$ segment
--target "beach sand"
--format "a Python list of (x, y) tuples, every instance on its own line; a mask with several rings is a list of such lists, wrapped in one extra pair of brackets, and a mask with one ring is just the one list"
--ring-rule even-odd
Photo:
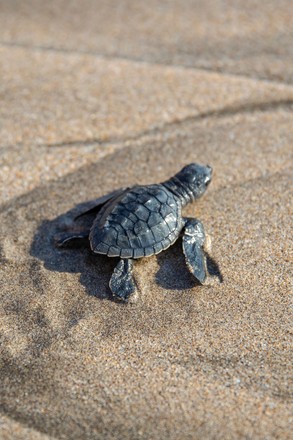
[[(132, 1), (119, 2), (119, 8), (111, 1), (87, 2), (51, 2), (47, 6), (38, 1), (0, 3), (0, 59), (1, 95), (0, 122), (1, 191), (0, 220), (0, 335), (1, 339), (0, 376), (0, 437), (5, 440), (16, 439), (290, 439), (292, 415), (292, 312), (292, 153), (293, 137), (292, 34), (288, 10), (290, 2), (208, 2), (161, 2), (153, 0), (142, 6)], [(118, 260), (90, 254), (89, 248), (59, 250), (54, 245), (54, 236), (72, 225), (73, 216), (94, 199), (121, 186), (161, 182), (192, 161), (213, 166), (213, 180), (204, 198), (185, 208), (185, 215), (201, 219), (212, 240), (209, 263), (215, 273), (210, 286), (198, 286), (185, 266), (180, 240), (165, 252), (136, 262), (134, 271), (138, 289), (137, 300), (124, 305), (113, 300), (107, 283)]]

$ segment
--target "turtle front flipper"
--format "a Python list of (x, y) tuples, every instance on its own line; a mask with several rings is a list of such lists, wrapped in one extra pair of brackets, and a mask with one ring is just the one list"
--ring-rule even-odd
[(89, 209), (83, 212), (82, 212), (75, 217), (75, 220), (85, 216), (94, 214), (98, 214), (101, 209), (106, 203), (112, 199), (113, 199), (125, 192), (128, 188), (123, 187), (99, 198), (92, 202), (91, 203), (93, 206)]
[(115, 268), (110, 280), (109, 286), (114, 296), (123, 301), (127, 301), (130, 295), (132, 295), (136, 291), (136, 287), (133, 276), (132, 272), (133, 266), (133, 260), (129, 259), (121, 259)]
[(206, 279), (207, 273), (206, 264), (206, 260), (203, 248), (205, 241), (205, 236), (204, 229), (202, 224), (199, 220), (195, 219), (185, 219), (185, 224), (183, 232), (183, 250), (185, 258), (187, 265), (191, 272), (198, 281), (203, 284)]

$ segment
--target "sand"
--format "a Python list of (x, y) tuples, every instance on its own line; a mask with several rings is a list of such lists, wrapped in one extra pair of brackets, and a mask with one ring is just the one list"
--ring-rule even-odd
[[(253, 3), (262, 19), (247, 21), (252, 14), (249, 1), (230, 6), (227, 25), (219, 2), (211, 2), (211, 15), (202, 2), (196, 7), (204, 21), (201, 28), (191, 29), (195, 8), (193, 2), (150, 2), (143, 7), (129, 1), (116, 10), (111, 2), (99, 2), (101, 15), (114, 25), (96, 28), (93, 2), (74, 2), (60, 15), (60, 2), (51, 2), (49, 7), (33, 0), (13, 8), (5, 2), (0, 20), (1, 121), (0, 290), (0, 334), (1, 338), (0, 377), (0, 438), (9, 439), (290, 439), (292, 415), (292, 312), (292, 198), (293, 90), (289, 73), (288, 16), (285, 12), (288, 2)], [(117, 260), (91, 254), (87, 248), (60, 250), (54, 246), (54, 236), (72, 224), (72, 218), (87, 202), (121, 186), (162, 181), (193, 160), (214, 166), (213, 182), (203, 198), (185, 209), (186, 215), (200, 218), (212, 240), (211, 260), (218, 266), (223, 280), (204, 287), (196, 284), (185, 266), (180, 240), (165, 253), (136, 262), (134, 272), (138, 287), (137, 302), (123, 304), (113, 301), (107, 284)], [(209, 60), (208, 71), (200, 70), (199, 46), (204, 60)], [(167, 20), (154, 30), (147, 18), (160, 22), (163, 16)], [(185, 59), (182, 54), (194, 40), (196, 45)], [(177, 41), (167, 24), (177, 23)], [(271, 60), (272, 68), (267, 71), (262, 59)], [(241, 47), (238, 71), (235, 53)], [(133, 38), (142, 22), (141, 34)], [(254, 39), (256, 58), (251, 55)], [(276, 79), (274, 72), (285, 72)]]
[(152, 63), (179, 65), (279, 81), (284, 81), (292, 84), (293, 78), (292, 56), (293, 20), (290, 0), (268, 0), (264, 3), (260, 0), (241, 0), (237, 2), (233, 0), (164, 0), (150, 0), (146, 3), (129, 0), (120, 0), (118, 6), (116, 0), (84, 0), (81, 7), (79, 1), (53, 0), (45, 6), (41, 0), (31, 0), (27, 2), (16, 0), (9, 2), (2, 0), (0, 4), (3, 12), (0, 17), (0, 38), (6, 46), (38, 47), (48, 50), (53, 49), (63, 52), (102, 54), (108, 58), (115, 57), (140, 60)]

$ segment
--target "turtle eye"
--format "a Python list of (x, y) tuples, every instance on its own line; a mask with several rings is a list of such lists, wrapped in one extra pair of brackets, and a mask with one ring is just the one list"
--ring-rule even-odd
[(211, 181), (211, 177), (209, 176), (205, 176), (204, 178), (204, 182), (207, 186)]

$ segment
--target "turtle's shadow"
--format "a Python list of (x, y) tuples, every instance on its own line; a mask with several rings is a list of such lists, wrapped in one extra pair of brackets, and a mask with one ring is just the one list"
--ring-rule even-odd
[[(200, 284), (188, 270), (182, 248), (182, 238), (180, 237), (173, 246), (172, 246), (166, 251), (167, 255), (163, 253), (157, 255), (157, 260), (160, 267), (156, 275), (156, 280), (159, 285), (168, 290), (183, 290), (192, 288), (196, 286), (200, 286)], [(211, 256), (206, 253), (207, 270), (211, 277), (216, 277), (221, 284), (224, 281), (219, 267), (215, 260)]]
[(157, 260), (159, 267), (159, 269), (156, 275), (156, 282), (162, 287), (169, 290), (180, 290), (189, 289), (199, 284), (189, 271), (186, 265), (183, 253), (182, 246), (182, 240), (180, 237), (170, 248), (163, 252), (157, 255)]
[(78, 232), (89, 229), (96, 215), (86, 216), (76, 221), (73, 220), (77, 215), (89, 209), (93, 206), (93, 202), (87, 202), (76, 205), (74, 208), (52, 220), (45, 220), (41, 223), (36, 232), (30, 250), (30, 254), (44, 262), (45, 268), (51, 271), (73, 273), (80, 273), (80, 282), (85, 287), (88, 294), (101, 299), (107, 299), (116, 301), (113, 297), (109, 288), (109, 281), (118, 260), (117, 258), (107, 258), (106, 256), (93, 254), (90, 249), (88, 240), (77, 242), (70, 246), (65, 248), (59, 248), (56, 244), (59, 235), (63, 233)]

